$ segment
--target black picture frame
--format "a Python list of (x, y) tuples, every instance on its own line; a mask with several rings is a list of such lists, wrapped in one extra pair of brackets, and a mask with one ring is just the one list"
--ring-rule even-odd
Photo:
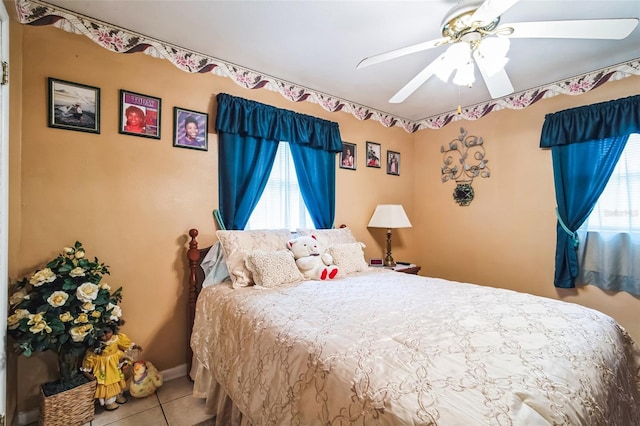
[(400, 176), (400, 153), (395, 151), (387, 150), (387, 163), (386, 161), (387, 174), (391, 175)]
[(83, 84), (48, 77), (48, 127), (55, 128), (93, 133), (100, 133), (100, 88)]
[[(129, 135), (155, 139), (161, 139), (161, 98), (155, 97), (122, 89), (120, 90), (119, 113), (119, 133)], [(141, 123), (136, 123), (141, 119)]]
[(342, 142), (342, 151), (340, 157), (340, 165), (339, 167), (343, 169), (356, 170), (357, 166), (357, 145), (352, 143), (346, 142)]
[(381, 168), (381, 145), (378, 143), (367, 141), (366, 144), (366, 167)]
[[(183, 148), (208, 151), (208, 114), (179, 107), (174, 107), (174, 118), (173, 141), (173, 146)], [(191, 129), (195, 128), (197, 132), (194, 139), (189, 139), (187, 131), (187, 125)]]

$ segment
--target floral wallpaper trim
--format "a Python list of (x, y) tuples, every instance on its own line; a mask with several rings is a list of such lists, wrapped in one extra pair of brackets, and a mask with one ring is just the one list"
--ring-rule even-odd
[(86, 36), (104, 48), (117, 53), (133, 53), (142, 52), (156, 58), (166, 59), (185, 72), (196, 73), (210, 72), (218, 76), (230, 78), (237, 84), (247, 89), (257, 89), (262, 88), (278, 92), (287, 99), (294, 102), (306, 101), (316, 103), (329, 112), (340, 111), (350, 113), (359, 120), (374, 120), (386, 127), (398, 126), (411, 133), (424, 129), (439, 129), (457, 120), (477, 120), (492, 112), (507, 108), (512, 109), (523, 109), (542, 99), (562, 94), (569, 95), (578, 95), (583, 94), (609, 81), (619, 80), (634, 75), (640, 75), (640, 58), (562, 81), (520, 92), (495, 100), (463, 108), (459, 115), (455, 110), (415, 121), (399, 117), (326, 94), (218, 59), (163, 42), (95, 19), (76, 14), (61, 8), (34, 0), (16, 0), (16, 7), (19, 21), (23, 24), (40, 26), (51, 25), (69, 32)]

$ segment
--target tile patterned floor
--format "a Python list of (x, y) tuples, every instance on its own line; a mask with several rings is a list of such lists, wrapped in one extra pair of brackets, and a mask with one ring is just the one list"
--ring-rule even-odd
[[(164, 383), (157, 391), (155, 395), (142, 399), (138, 399), (129, 397), (129, 401), (113, 411), (107, 411), (97, 406), (94, 420), (84, 426), (174, 426), (213, 425), (213, 415), (206, 413), (204, 400), (192, 397), (192, 382), (186, 377), (182, 377)], [(36, 422), (28, 426), (36, 426)]]

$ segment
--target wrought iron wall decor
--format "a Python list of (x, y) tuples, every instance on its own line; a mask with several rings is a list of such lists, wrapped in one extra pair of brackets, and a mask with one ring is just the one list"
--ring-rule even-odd
[(448, 147), (441, 146), (441, 153), (443, 153), (442, 180), (443, 183), (451, 180), (455, 180), (457, 184), (454, 190), (453, 195), (454, 200), (461, 206), (468, 206), (474, 198), (474, 191), (471, 185), (475, 177), (489, 178), (490, 174), (490, 170), (487, 166), (488, 160), (485, 159), (485, 151), (483, 138), (473, 135), (469, 135), (465, 129), (461, 127), (459, 136), (448, 143)]

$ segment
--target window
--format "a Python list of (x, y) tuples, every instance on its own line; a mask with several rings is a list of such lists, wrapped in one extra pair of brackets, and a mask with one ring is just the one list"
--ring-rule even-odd
[(280, 142), (277, 151), (273, 167), (264, 191), (256, 207), (253, 212), (245, 229), (288, 229), (294, 231), (298, 228), (315, 228), (301, 194), (288, 142)]
[(632, 134), (629, 139), (604, 191), (601, 195), (588, 219), (582, 227), (581, 231), (616, 232), (629, 232), (640, 233), (640, 134)]
[(578, 252), (580, 279), (582, 283), (594, 285), (608, 291), (623, 291), (640, 296), (640, 134), (632, 134), (629, 138), (620, 158), (605, 188), (588, 219), (578, 231), (580, 242)]

